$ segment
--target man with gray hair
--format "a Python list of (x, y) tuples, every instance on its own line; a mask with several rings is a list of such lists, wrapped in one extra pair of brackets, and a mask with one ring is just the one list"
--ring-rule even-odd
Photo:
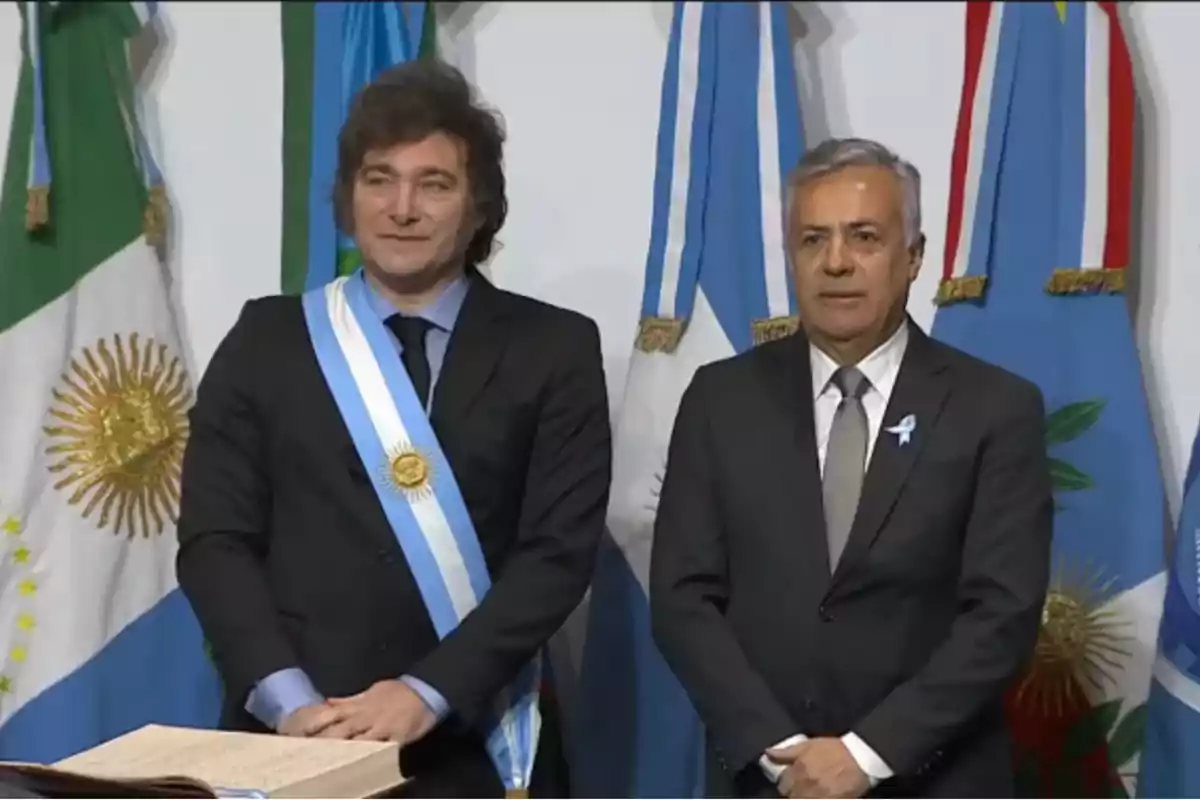
[(1053, 505), (1045, 444), (1043, 399), (1035, 384), (928, 338), (906, 314), (907, 295), (923, 259), (918, 170), (875, 142), (849, 139), (828, 141), (808, 152), (790, 180), (787, 240), (800, 319), (798, 332), (698, 370), (682, 399), (674, 427), (656, 523), (651, 569), (651, 608), (656, 641), (706, 724), (709, 742), (708, 789), (715, 796), (853, 797), (869, 793), (892, 796), (1012, 796), (1014, 787), (1003, 702), (1033, 652), (1048, 581)]

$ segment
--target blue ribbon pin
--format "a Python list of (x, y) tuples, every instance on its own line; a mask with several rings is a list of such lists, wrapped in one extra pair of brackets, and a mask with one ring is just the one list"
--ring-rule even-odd
[(916, 427), (916, 419), (914, 414), (908, 414), (896, 425), (886, 428), (886, 432), (896, 434), (900, 447), (910, 443), (912, 435), (915, 431)]

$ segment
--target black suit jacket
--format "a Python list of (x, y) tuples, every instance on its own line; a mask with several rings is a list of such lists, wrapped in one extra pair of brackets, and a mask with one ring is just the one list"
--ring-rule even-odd
[[(410, 674), (438, 689), (453, 710), (449, 718), (425, 739), (405, 749), (404, 766), (419, 793), (456, 796), (503, 793), (477, 725), (495, 696), (557, 631), (585, 593), (605, 518), (611, 467), (610, 425), (598, 330), (587, 317), (497, 289), (475, 274), (449, 344), (432, 400), (431, 420), (474, 523), (494, 585), (454, 633), (439, 643), (419, 591), (315, 358), (299, 297), (270, 297), (249, 302), (215, 353), (198, 388), (183, 468), (177, 573), (212, 647), (227, 689), (223, 725), (252, 731), (263, 728), (242, 709), (254, 684), (279, 668), (302, 667), (326, 697), (358, 693), (378, 680)], [(533, 789), (553, 794), (565, 791), (552, 690), (543, 692), (544, 725)]]
[(699, 369), (682, 399), (675, 424), (657, 518), (650, 575), (651, 610), (656, 641), (707, 725), (711, 751), (708, 788), (714, 793), (756, 794), (771, 791), (756, 761), (765, 750), (794, 733), (837, 737), (853, 730), (897, 773), (877, 788), (877, 795), (1006, 796), (1014, 791), (1001, 698), (1032, 654), (1047, 585), (1052, 521), (1051, 487), (1045, 449), (1043, 401), (1036, 385), (930, 339), (910, 322), (910, 337), (882, 428), (913, 414), (918, 423), (909, 445), (891, 433), (878, 434), (855, 522), (838, 568), (830, 574), (816, 443), (808, 340), (801, 333)]

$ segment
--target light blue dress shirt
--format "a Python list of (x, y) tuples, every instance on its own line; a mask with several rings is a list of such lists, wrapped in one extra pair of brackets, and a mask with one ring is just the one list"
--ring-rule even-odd
[[(316, 690), (308, 676), (299, 668), (287, 668), (271, 674), (258, 683), (249, 695), (245, 709), (274, 731), (290, 715), (302, 707), (323, 702), (325, 698)], [(426, 349), (431, 375), (430, 403), (432, 400), (451, 334), (469, 289), (468, 279), (464, 275), (447, 288), (427, 307), (417, 314), (432, 324), (427, 334)], [(442, 719), (448, 711), (448, 703), (438, 691), (419, 679), (407, 675), (400, 678), (419, 695), (438, 720)], [(368, 284), (368, 296), (372, 309), (383, 320), (397, 313), (396, 309)], [(395, 336), (390, 335), (398, 353), (404, 350)], [(365, 280), (361, 273), (354, 280)]]

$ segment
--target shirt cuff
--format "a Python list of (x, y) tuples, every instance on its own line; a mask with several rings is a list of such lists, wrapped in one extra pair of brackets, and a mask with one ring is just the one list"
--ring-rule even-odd
[(439, 692), (424, 681), (409, 675), (405, 675), (400, 679), (408, 686), (415, 691), (434, 716), (439, 722), (446, 716), (449, 710), (449, 704)]
[[(877, 753), (854, 733), (849, 733), (840, 738), (842, 743), (868, 779), (872, 788), (893, 776), (893, 772)], [(788, 765), (775, 763), (765, 753), (760, 759), (760, 766), (767, 778), (776, 783)], [(776, 744), (772, 749), (779, 749), (796, 745), (806, 741), (808, 737), (803, 734), (797, 734)]]
[(271, 674), (256, 684), (249, 695), (245, 709), (272, 730), (276, 730), (291, 714), (303, 707), (324, 702), (325, 698), (316, 690), (308, 676), (300, 668), (288, 668)]
[[(772, 760), (765, 754), (759, 758), (760, 767), (770, 782), (777, 782), (780, 776), (787, 768), (787, 764), (780, 764)], [(807, 736), (803, 734), (796, 734), (774, 745), (771, 749), (777, 749), (794, 746), (807, 740)]]
[(853, 732), (844, 735), (841, 739), (844, 745), (860, 768), (868, 778), (873, 789), (880, 782), (893, 777), (893, 772), (880, 756)]

